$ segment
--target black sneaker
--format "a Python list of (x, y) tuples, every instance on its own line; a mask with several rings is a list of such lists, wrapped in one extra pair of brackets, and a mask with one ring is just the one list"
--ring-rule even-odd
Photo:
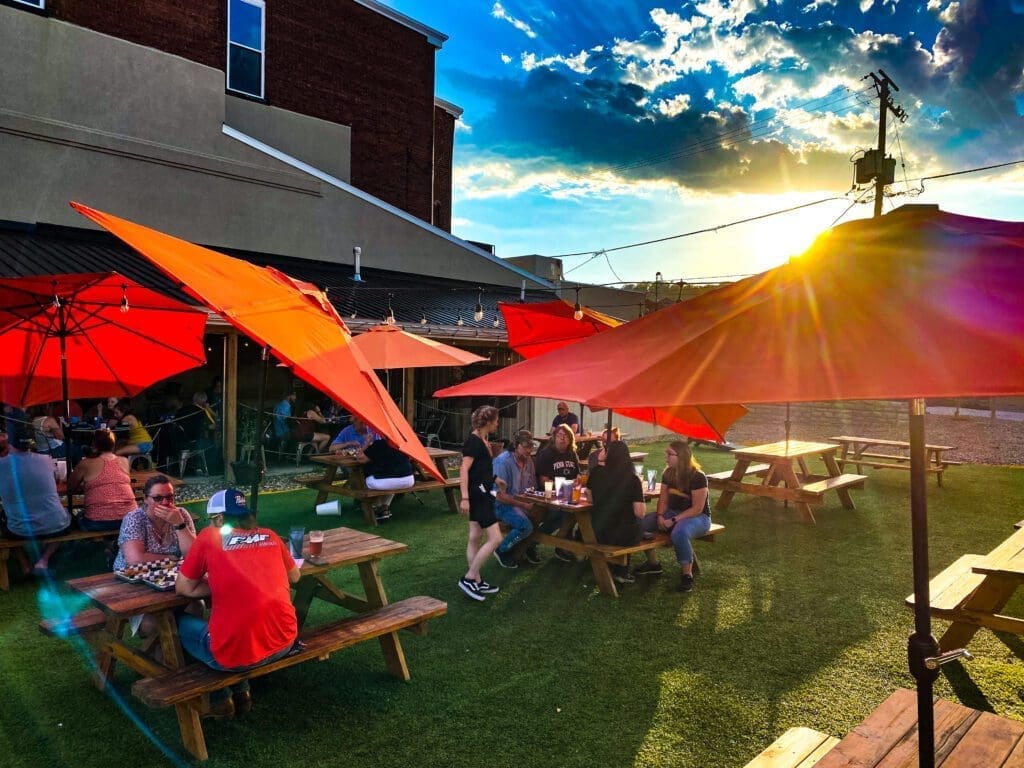
[(660, 575), (663, 573), (663, 569), (660, 563), (656, 562), (645, 562), (633, 570), (636, 575)]
[(576, 556), (571, 552), (567, 550), (560, 548), (555, 548), (554, 553), (555, 557), (562, 561), (569, 562), (576, 562)]
[(616, 570), (611, 576), (616, 583), (623, 584), (635, 583), (635, 576), (625, 567), (620, 570)]
[(487, 598), (481, 592), (478, 582), (463, 577), (459, 580), (458, 585), (461, 590), (470, 598), (477, 601), (483, 601)]
[(526, 549), (525, 556), (526, 561), (531, 564), (536, 565), (541, 563), (541, 559), (538, 552), (536, 545), (531, 545)]
[(476, 582), (477, 591), (483, 595), (491, 595), (496, 594), (501, 590), (498, 586), (490, 584), (483, 580)]
[(499, 550), (495, 550), (494, 554), (501, 566), (510, 569), (514, 569), (518, 568), (518, 563), (512, 558), (510, 554), (502, 554)]
[(677, 590), (682, 593), (687, 593), (692, 591), (694, 586), (694, 580), (692, 575), (686, 574), (682, 574), (680, 580)]

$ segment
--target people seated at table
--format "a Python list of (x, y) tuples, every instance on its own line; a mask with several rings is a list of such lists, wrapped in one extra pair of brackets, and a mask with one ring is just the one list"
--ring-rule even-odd
[[(640, 522), (646, 512), (641, 481), (634, 472), (628, 447), (621, 441), (613, 441), (608, 444), (605, 464), (597, 466), (589, 476), (587, 488), (592, 500), (592, 523), (598, 543), (618, 546), (629, 546), (639, 543), (641, 535)], [(635, 580), (626, 565), (611, 565), (613, 579), (619, 583), (630, 583)]]
[(31, 409), (31, 421), (36, 447), (36, 452), (49, 455), (54, 458), (66, 458), (65, 434), (61, 424), (52, 414), (51, 406), (47, 405)]
[(191, 515), (184, 509), (175, 505), (175, 491), (167, 476), (158, 473), (147, 480), (141, 505), (125, 516), (121, 523), (118, 541), (119, 551), (114, 564), (114, 570), (123, 570), (126, 565), (163, 559), (169, 557), (181, 557), (187, 554), (196, 537), (196, 531)]
[(124, 517), (137, 507), (127, 458), (114, 454), (115, 442), (113, 433), (106, 429), (95, 430), (91, 444), (93, 457), (84, 459), (75, 466), (67, 482), (68, 488), (73, 493), (84, 491), (84, 508), (77, 521), (82, 530), (118, 530)]
[[(509, 526), (509, 530), (495, 551), (495, 555), (502, 566), (508, 568), (518, 568), (512, 550), (532, 534), (534, 525), (525, 512), (533, 508), (531, 503), (518, 500), (514, 496), (537, 487), (537, 477), (532, 454), (534, 443), (532, 433), (523, 429), (514, 436), (507, 450), (493, 460), (493, 470), (498, 491), (495, 506), (495, 514), (499, 521)], [(541, 563), (536, 545), (531, 545), (525, 552), (526, 560), (533, 564)]]
[(316, 453), (324, 453), (331, 438), (330, 434), (324, 430), (323, 424), (326, 424), (326, 420), (321, 413), (319, 407), (311, 403), (305, 403), (299, 408), (300, 417), (294, 421), (293, 436), (296, 442), (305, 443), (313, 443)]
[(330, 443), (330, 450), (336, 454), (349, 449), (357, 450), (368, 445), (379, 437), (359, 416), (353, 416), (352, 423), (340, 431), (336, 438)]
[[(412, 487), (415, 483), (412, 464), (407, 456), (399, 451), (385, 438), (379, 438), (357, 452), (356, 459), (367, 464), (364, 470), (366, 477), (366, 488), (373, 490), (399, 490)], [(373, 511), (378, 522), (391, 518), (390, 504), (394, 497), (394, 493), (382, 498)]]
[(120, 400), (119, 396), (110, 396), (97, 402), (92, 406), (85, 410), (83, 414), (83, 419), (93, 426), (98, 427), (104, 425), (112, 427), (118, 422), (113, 412)]
[(580, 472), (580, 463), (576, 449), (575, 436), (570, 427), (563, 424), (556, 428), (550, 441), (536, 456), (536, 469), (540, 483), (551, 481), (558, 477), (574, 481)]
[(153, 446), (153, 439), (147, 429), (137, 417), (132, 409), (129, 400), (123, 399), (118, 403), (113, 412), (118, 423), (128, 427), (128, 434), (125, 442), (115, 449), (116, 454), (122, 456), (129, 456), (151, 453)]
[(491, 493), (494, 475), (492, 455), (488, 438), (498, 427), (499, 411), (494, 406), (479, 406), (471, 415), (472, 430), (462, 447), (462, 458), (459, 475), (461, 496), (459, 508), (461, 513), (469, 516), (467, 551), (467, 569), (463, 577), (459, 579), (458, 586), (468, 597), (476, 601), (484, 601), (487, 595), (496, 594), (500, 588), (481, 579), (481, 567), (501, 543), (502, 537), (495, 512), (495, 498)]
[(555, 431), (559, 426), (564, 425), (568, 426), (574, 435), (580, 434), (580, 429), (579, 420), (576, 414), (570, 411), (566, 402), (562, 401), (557, 403), (556, 407), (557, 415), (553, 418), (548, 435), (553, 435)]
[[(663, 531), (670, 534), (680, 572), (679, 592), (691, 592), (695, 583), (693, 578), (695, 558), (691, 540), (707, 534), (711, 525), (711, 516), (707, 477), (694, 457), (688, 443), (684, 441), (673, 441), (666, 450), (667, 466), (662, 477), (661, 491), (655, 512), (645, 516), (641, 523), (643, 532)], [(656, 575), (663, 573), (655, 550), (647, 550), (647, 563), (638, 567), (634, 573)]]
[[(30, 548), (38, 556), (32, 571), (38, 575), (44, 575), (49, 567), (49, 561), (60, 545), (51, 543), (41, 547), (32, 540), (39, 537), (63, 534), (70, 528), (71, 519), (58, 494), (55, 478), (53, 460), (48, 456), (31, 451), (34, 442), (26, 428), (21, 425), (12, 428), (9, 434), (9, 454), (0, 458), (0, 493), (4, 514), (0, 527), (4, 536), (28, 540)], [(20, 554), (22, 568), (27, 576), (29, 570), (28, 561)]]
[(612, 427), (611, 433), (606, 429), (602, 432), (601, 441), (601, 446), (599, 450), (591, 450), (587, 458), (588, 469), (593, 470), (596, 466), (605, 464), (606, 454), (606, 446), (612, 442), (621, 440), (621, 434), (618, 427)]
[(273, 433), (277, 444), (279, 445), (285, 442), (289, 436), (291, 431), (291, 427), (292, 407), (297, 398), (296, 394), (292, 391), (286, 391), (279, 402), (274, 407), (274, 414), (272, 422), (273, 428)]
[[(178, 631), (183, 649), (200, 662), (216, 670), (248, 670), (281, 658), (289, 653), (296, 642), (298, 630), (297, 617), (291, 600), (290, 585), (299, 583), (300, 571), (284, 543), (272, 530), (259, 526), (254, 513), (247, 506), (243, 492), (230, 488), (213, 494), (206, 508), (213, 524), (201, 531), (180, 565), (176, 585), (176, 593), (191, 598), (212, 597), (212, 609), (209, 620), (186, 614), (178, 615)], [(249, 711), (253, 704), (248, 682), (243, 682), (210, 694), (208, 716), (224, 718)]]

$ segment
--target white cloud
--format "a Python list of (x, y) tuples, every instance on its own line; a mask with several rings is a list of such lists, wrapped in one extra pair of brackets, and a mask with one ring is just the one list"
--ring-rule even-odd
[(662, 99), (656, 105), (656, 109), (662, 114), (669, 117), (673, 117), (689, 109), (691, 100), (689, 94), (680, 94), (668, 99)]
[(455, 131), (461, 133), (472, 134), (472, 126), (460, 118), (455, 121)]
[(959, 2), (951, 2), (939, 15), (939, 19), (945, 24), (952, 24), (956, 19), (959, 12)]
[(530, 38), (535, 38), (536, 34), (529, 25), (529, 24), (510, 15), (499, 2), (495, 2), (492, 8), (491, 13), (492, 17), (509, 22), (512, 26), (521, 31)]
[(451, 221), (451, 225), (453, 229), (458, 228), (463, 228), (463, 229), (471, 227), (475, 224), (473, 220), (461, 217), (453, 217)]
[(862, 13), (865, 13), (871, 9), (874, 3), (874, 0), (860, 0), (859, 6)]
[(838, 0), (814, 0), (802, 8), (802, 13), (809, 13), (815, 11), (824, 6), (836, 7)]
[(749, 14), (754, 13), (767, 5), (766, 0), (710, 0), (696, 5), (697, 12), (709, 18), (713, 27), (718, 28), (732, 29), (738, 27)]
[[(539, 59), (532, 51), (521, 54), (522, 69), (528, 72), (538, 67), (550, 67), (557, 64), (561, 65), (579, 74), (590, 74), (594, 69), (586, 67), (591, 51), (581, 50), (576, 54), (568, 57), (559, 55), (555, 55)], [(602, 50), (600, 46), (594, 50)]]
[(512, 57), (506, 54), (501, 54), (500, 57), (501, 61), (505, 64), (507, 64), (511, 63), (512, 59)]

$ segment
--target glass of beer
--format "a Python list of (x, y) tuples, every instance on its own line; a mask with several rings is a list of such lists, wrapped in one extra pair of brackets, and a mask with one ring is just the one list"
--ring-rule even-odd
[(321, 557), (324, 538), (324, 531), (314, 530), (309, 533), (309, 553), (310, 557)]
[(579, 485), (582, 487), (586, 487), (588, 479), (588, 472), (581, 472), (578, 476)]
[(580, 502), (582, 488), (579, 484), (574, 484), (572, 488), (571, 497), (572, 503), (577, 504)]

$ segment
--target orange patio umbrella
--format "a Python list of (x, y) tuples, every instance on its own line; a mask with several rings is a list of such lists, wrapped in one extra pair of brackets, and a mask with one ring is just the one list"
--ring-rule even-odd
[(384, 324), (369, 328), (366, 332), (356, 335), (351, 342), (359, 349), (374, 369), (384, 369), (463, 366), (484, 361), (486, 358), (426, 337), (407, 332), (394, 325)]
[(361, 352), (353, 346), (351, 335), (321, 291), (306, 283), (294, 280), (276, 270), (268, 270), (74, 202), (71, 207), (116, 235), (180, 284), (181, 289), (224, 317), (227, 321), (260, 344), (273, 350), (273, 354), (292, 368), (296, 375), (341, 403), (437, 479), (442, 478), (414, 432), (386, 391)]
[[(537, 305), (499, 304), (506, 318), (510, 346), (525, 355), (541, 353), (533, 358), (461, 384), (437, 391), (436, 397), (495, 395), (542, 397), (577, 401), (595, 409), (610, 409), (622, 416), (660, 425), (678, 434), (715, 442), (724, 442), (726, 432), (733, 423), (746, 413), (745, 406), (720, 402), (698, 406), (683, 403), (674, 391), (656, 392), (645, 390), (644, 383), (648, 371), (683, 336), (672, 333), (672, 325), (689, 324), (702, 329), (717, 318), (699, 312), (699, 298), (669, 308), (680, 315), (675, 324), (652, 321), (654, 314), (625, 324), (600, 313), (584, 310), (585, 322), (573, 320), (573, 307), (562, 300)], [(626, 382), (632, 382), (648, 396), (645, 402), (618, 401), (607, 392)], [(530, 309), (535, 306), (540, 308), (534, 316)], [(552, 333), (545, 337), (546, 327)]]

